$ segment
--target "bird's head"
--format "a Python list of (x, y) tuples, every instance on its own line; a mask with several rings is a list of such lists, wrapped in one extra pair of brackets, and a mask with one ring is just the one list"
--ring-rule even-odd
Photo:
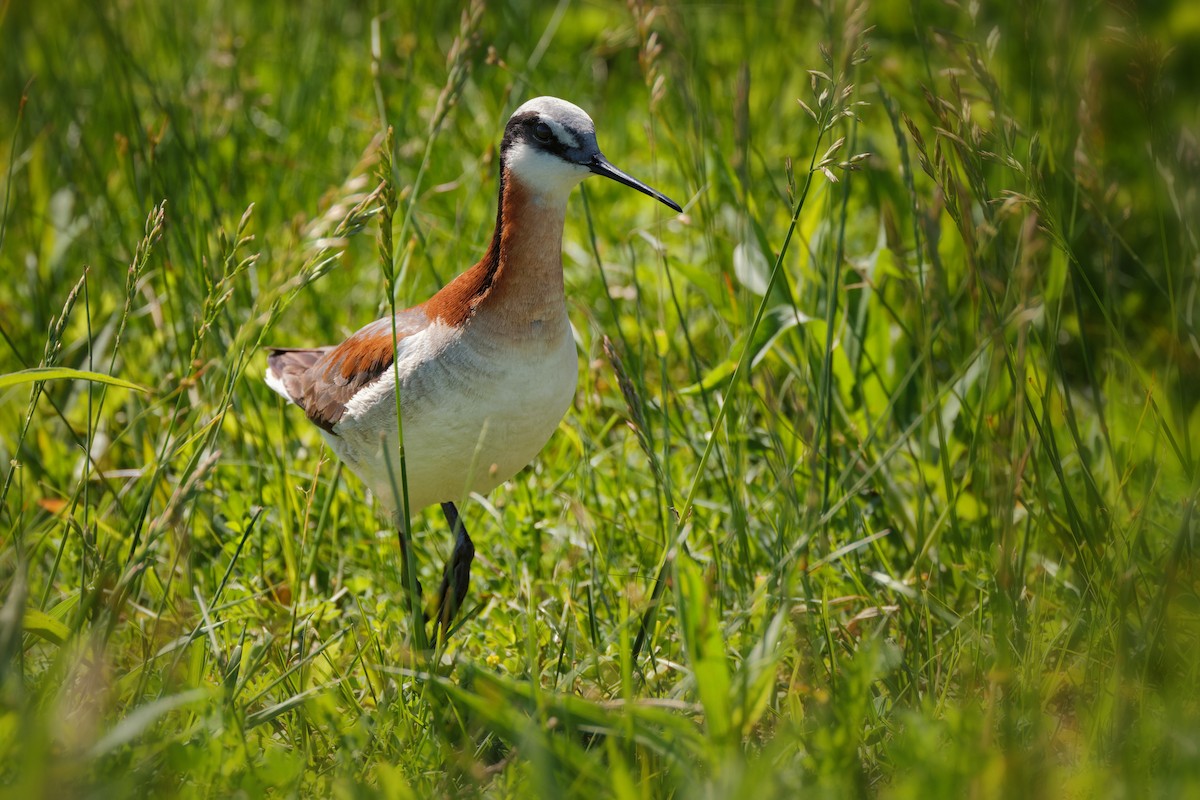
[(591, 174), (602, 175), (639, 191), (658, 200), (678, 212), (682, 210), (677, 203), (609, 163), (598, 147), (593, 120), (581, 108), (559, 98), (544, 96), (527, 101), (514, 112), (507, 123), (501, 147), (501, 158), (505, 169), (525, 186), (540, 194), (564, 200), (571, 189)]

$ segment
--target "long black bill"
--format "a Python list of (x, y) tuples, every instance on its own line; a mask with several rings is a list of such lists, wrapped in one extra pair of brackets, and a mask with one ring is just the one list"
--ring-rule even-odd
[(606, 177), (637, 190), (663, 203), (677, 212), (682, 212), (681, 206), (674, 201), (624, 172), (611, 164), (602, 154), (597, 153), (587, 165), (593, 173)]

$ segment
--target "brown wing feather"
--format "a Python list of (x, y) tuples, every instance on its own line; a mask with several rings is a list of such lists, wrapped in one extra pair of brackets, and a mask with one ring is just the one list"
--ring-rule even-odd
[(297, 397), (301, 395), (301, 376), (325, 353), (329, 351), (330, 347), (314, 348), (277, 348), (271, 347), (268, 356), (268, 368), (282, 383), (290, 396)]
[[(395, 349), (393, 344), (391, 319), (385, 317), (362, 328), (339, 345), (316, 348), (272, 348), (268, 356), (268, 368), (280, 379), (291, 400), (303, 409), (309, 420), (330, 433), (345, 414), (346, 406), (356, 393), (382, 375), (393, 363)], [(410, 335), (428, 326), (430, 319), (419, 307), (396, 314), (396, 339)]]

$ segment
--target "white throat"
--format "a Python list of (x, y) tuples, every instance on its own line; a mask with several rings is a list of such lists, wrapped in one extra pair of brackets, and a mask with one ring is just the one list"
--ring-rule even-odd
[(533, 148), (522, 142), (517, 142), (506, 152), (505, 167), (541, 204), (565, 206), (570, 191), (591, 173), (587, 167), (569, 163), (549, 153)]

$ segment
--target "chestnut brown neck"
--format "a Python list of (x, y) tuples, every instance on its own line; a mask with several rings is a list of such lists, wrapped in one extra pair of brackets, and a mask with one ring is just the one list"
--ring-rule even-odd
[(500, 193), (496, 225), (488, 251), (478, 263), (460, 275), (423, 305), (429, 318), (455, 326), (481, 323), (496, 333), (519, 338), (557, 333), (566, 323), (561, 254), (566, 199), (539, 195), (502, 167)]

